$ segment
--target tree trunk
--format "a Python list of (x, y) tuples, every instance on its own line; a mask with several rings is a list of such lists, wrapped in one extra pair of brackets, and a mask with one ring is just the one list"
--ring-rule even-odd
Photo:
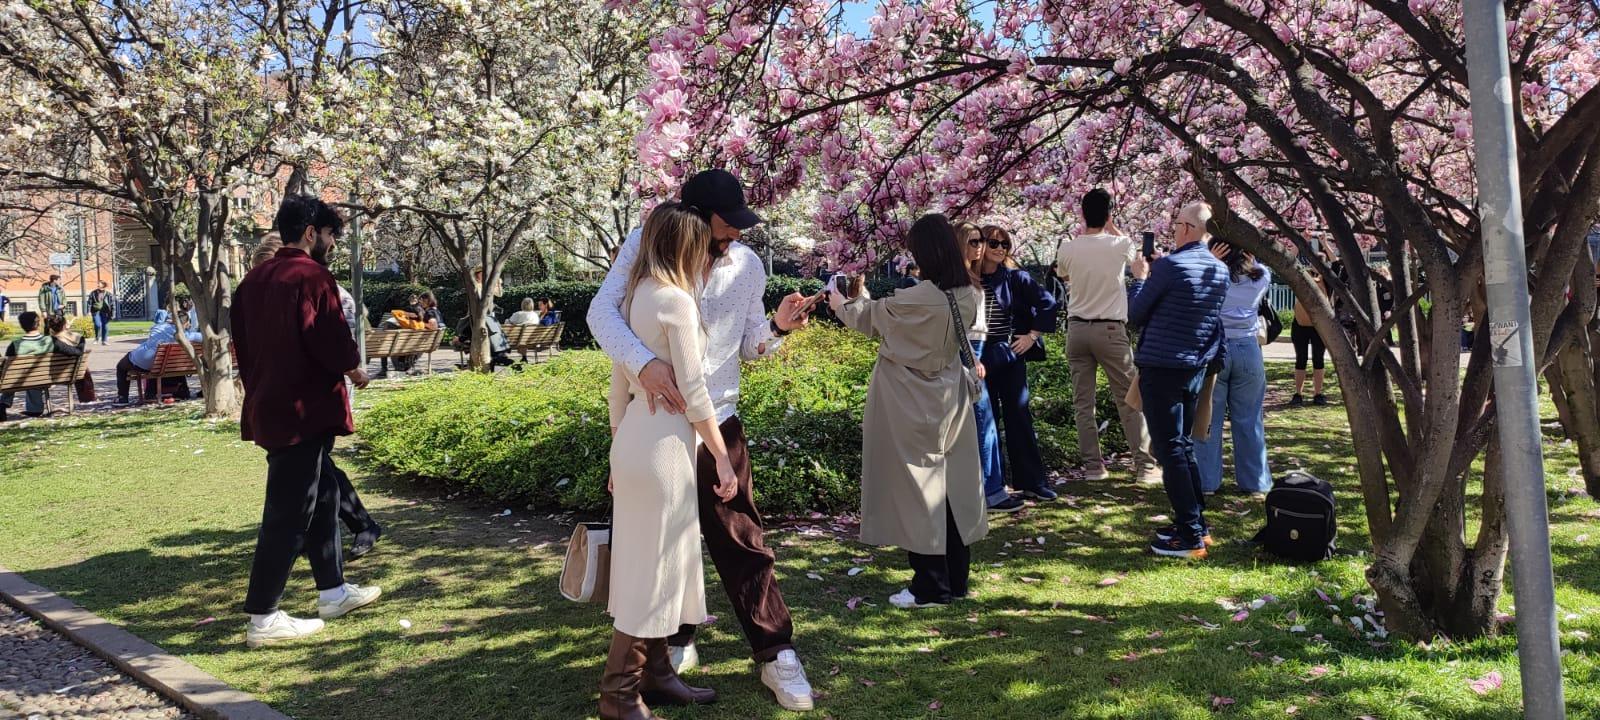
[(469, 347), (469, 365), (474, 371), (489, 372), (493, 371), (487, 322), (492, 302), (478, 299), (480, 291), (476, 288), (468, 288), (468, 316), (471, 320), (471, 335)]
[(1580, 332), (1575, 340), (1560, 350), (1550, 370), (1552, 395), (1562, 397), (1557, 409), (1561, 411), (1562, 424), (1568, 436), (1576, 445), (1587, 492), (1593, 497), (1600, 498), (1600, 403), (1596, 396), (1597, 388), (1595, 384), (1596, 369), (1592, 354), (1592, 335)]
[(201, 353), (204, 363), (199, 379), (204, 395), (206, 416), (216, 418), (238, 418), (242, 400), (232, 374), (233, 365), (230, 351), (231, 335), (217, 336), (208, 332), (197, 351)]

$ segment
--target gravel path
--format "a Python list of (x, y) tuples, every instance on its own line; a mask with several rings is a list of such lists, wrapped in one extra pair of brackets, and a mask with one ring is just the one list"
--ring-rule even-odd
[(70, 718), (132, 720), (150, 720), (194, 717), (126, 675), (104, 660), (36, 622), (30, 616), (0, 603), (0, 720), (38, 720)]

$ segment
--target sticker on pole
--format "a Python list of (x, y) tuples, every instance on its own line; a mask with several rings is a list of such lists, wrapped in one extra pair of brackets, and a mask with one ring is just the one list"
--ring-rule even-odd
[(1497, 367), (1519, 367), (1524, 364), (1522, 350), (1518, 335), (1519, 323), (1512, 321), (1501, 321), (1491, 323), (1489, 329), (1493, 364)]

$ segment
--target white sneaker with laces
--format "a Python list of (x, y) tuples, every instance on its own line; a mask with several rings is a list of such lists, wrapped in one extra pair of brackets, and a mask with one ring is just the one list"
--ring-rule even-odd
[(812, 689), (805, 675), (804, 670), (794, 650), (782, 650), (774, 661), (763, 664), (761, 670), (761, 681), (772, 690), (779, 705), (785, 709), (793, 711), (808, 711), (814, 709)]
[(340, 600), (331, 602), (318, 602), (317, 607), (319, 617), (325, 619), (333, 619), (341, 617), (355, 610), (375, 602), (381, 596), (381, 588), (377, 586), (359, 586), (352, 583), (346, 583), (344, 587), (346, 591)]
[(284, 641), (296, 639), (314, 634), (324, 628), (324, 622), (319, 619), (303, 619), (293, 618), (280, 610), (271, 615), (265, 624), (259, 626), (252, 622), (248, 623), (247, 638), (247, 646), (253, 648)]
[(913, 593), (908, 588), (902, 590), (888, 598), (889, 603), (893, 606), (900, 609), (915, 609), (933, 607), (941, 607), (946, 604), (940, 603), (921, 603), (917, 601)]
[(1164, 477), (1162, 468), (1158, 466), (1154, 466), (1144, 468), (1138, 471), (1138, 482), (1143, 485), (1150, 486), (1160, 486), (1164, 485)]
[(1104, 464), (1085, 466), (1084, 471), (1085, 480), (1095, 481), (1104, 480), (1110, 476)]
[(692, 643), (684, 647), (669, 646), (669, 659), (675, 671), (680, 674), (693, 670), (698, 666), (698, 653), (695, 645)]

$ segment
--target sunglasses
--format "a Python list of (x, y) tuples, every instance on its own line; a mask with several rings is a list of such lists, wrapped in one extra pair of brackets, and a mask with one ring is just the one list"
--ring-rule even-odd
[(1009, 240), (987, 239), (986, 242), (990, 249), (998, 249), (1003, 248), (1008, 250), (1012, 248), (1012, 244)]
[(982, 247), (985, 243), (984, 239), (979, 238), (975, 238), (967, 241), (967, 245), (972, 248), (977, 248)]

